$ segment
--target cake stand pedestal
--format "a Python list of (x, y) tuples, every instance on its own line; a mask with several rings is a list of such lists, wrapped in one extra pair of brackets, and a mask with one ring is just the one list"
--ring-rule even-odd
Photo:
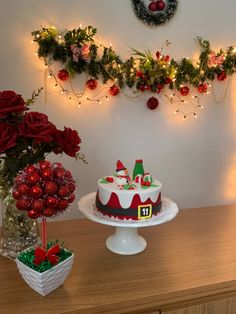
[(95, 210), (95, 203), (96, 191), (81, 198), (78, 203), (79, 210), (89, 219), (95, 222), (112, 226), (116, 227), (114, 234), (108, 237), (106, 241), (106, 247), (111, 251), (118, 254), (127, 255), (131, 255), (136, 254), (141, 252), (146, 249), (147, 244), (146, 240), (138, 234), (138, 228), (152, 226), (161, 224), (167, 222), (171, 220), (177, 215), (178, 211), (177, 205), (171, 200), (167, 198), (162, 198), (162, 207), (161, 212), (149, 219), (145, 220), (123, 220), (107, 217), (109, 216), (104, 216)]

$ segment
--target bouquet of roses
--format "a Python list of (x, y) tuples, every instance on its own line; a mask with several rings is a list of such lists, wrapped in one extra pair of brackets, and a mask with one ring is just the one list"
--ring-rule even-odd
[(64, 130), (60, 130), (51, 122), (49, 120), (47, 115), (39, 112), (30, 111), (29, 108), (41, 91), (41, 88), (38, 92), (34, 92), (31, 99), (25, 101), (21, 95), (17, 94), (13, 91), (4, 91), (0, 92), (0, 159), (1, 163), (0, 176), (0, 186), (1, 184), (1, 180), (4, 185), (7, 183), (12, 184), (17, 172), (22, 169), (28, 164), (36, 163), (40, 160), (45, 159), (46, 155), (52, 152), (56, 154), (64, 153), (71, 157), (78, 158), (84, 160), (84, 156), (79, 154), (81, 140), (77, 131), (65, 126)]

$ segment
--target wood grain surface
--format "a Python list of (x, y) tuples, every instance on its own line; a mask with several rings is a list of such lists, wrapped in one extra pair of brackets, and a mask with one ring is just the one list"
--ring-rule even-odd
[(131, 256), (124, 256), (115, 254), (109, 251), (105, 245), (106, 238), (114, 232), (114, 227), (101, 225), (84, 219), (48, 223), (48, 239), (62, 239), (67, 248), (71, 248), (75, 253), (75, 261), (71, 272), (64, 285), (47, 296), (42, 297), (27, 286), (20, 276), (14, 262), (0, 256), (0, 313), (9, 314), (42, 313), (46, 314), (57, 313), (86, 314), (155, 313), (167, 311), (230, 297), (236, 296), (236, 205), (182, 210), (173, 221), (162, 225), (138, 229), (139, 233), (146, 239), (148, 244), (146, 250), (139, 254)]

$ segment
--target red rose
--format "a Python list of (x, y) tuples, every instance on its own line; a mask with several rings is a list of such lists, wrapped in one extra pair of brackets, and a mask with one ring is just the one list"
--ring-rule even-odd
[(27, 108), (23, 99), (22, 96), (17, 94), (13, 91), (3, 91), (1, 92), (0, 93), (0, 119), (6, 118), (11, 115), (14, 114), (14, 115), (18, 115), (22, 113), (27, 110)]
[(81, 140), (76, 130), (72, 130), (71, 128), (64, 127), (64, 131), (57, 130), (57, 133), (56, 138), (57, 136), (56, 143), (57, 143), (54, 149), (53, 150), (56, 154), (64, 152), (68, 155), (72, 157), (75, 157), (77, 152), (80, 150), (80, 147), (78, 146), (81, 142)]
[(0, 140), (0, 153), (2, 153), (6, 151), (8, 149), (15, 146), (16, 145), (17, 133), (16, 128), (12, 125), (10, 125), (6, 123), (0, 123), (0, 135), (1, 133)]
[(42, 113), (36, 112), (30, 112), (25, 114), (23, 122), (19, 125), (19, 134), (24, 137), (33, 139), (36, 144), (38, 144), (42, 142), (50, 142), (53, 140), (55, 132), (56, 132), (56, 127), (49, 121), (48, 120), (48, 116)]

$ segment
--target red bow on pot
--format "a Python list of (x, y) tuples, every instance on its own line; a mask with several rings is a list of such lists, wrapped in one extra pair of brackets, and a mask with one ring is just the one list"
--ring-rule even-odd
[(55, 254), (58, 254), (60, 251), (60, 246), (57, 244), (53, 246), (48, 250), (46, 251), (45, 249), (41, 247), (37, 247), (34, 252), (34, 263), (35, 265), (39, 265), (43, 262), (47, 260), (53, 265), (57, 264), (59, 260), (59, 257)]

